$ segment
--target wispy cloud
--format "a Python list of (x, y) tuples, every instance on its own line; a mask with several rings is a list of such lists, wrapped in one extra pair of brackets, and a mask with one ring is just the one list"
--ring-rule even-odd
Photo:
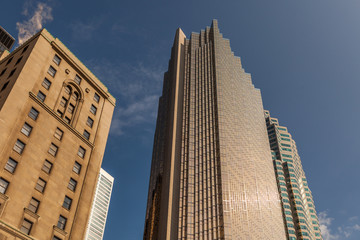
[(54, 20), (53, 19), (52, 12), (52, 8), (48, 5), (45, 3), (39, 2), (36, 4), (36, 8), (33, 10), (32, 4), (28, 3), (30, 2), (25, 2), (24, 7), (23, 13), (22, 14), (29, 18), (28, 19), (22, 22), (17, 22), (16, 24), (18, 32), (18, 42), (20, 46), (23, 43), (31, 37), (36, 33), (43, 28), (43, 26), (46, 22)]
[[(157, 111), (158, 101), (161, 91), (164, 69), (164, 67), (154, 64), (145, 64), (142, 62), (132, 64), (121, 62), (116, 63), (105, 60), (89, 60), (87, 64), (94, 73), (108, 88), (111, 93), (114, 94), (117, 99), (117, 106), (114, 115), (111, 128), (111, 134), (116, 135), (121, 135), (125, 133), (127, 128), (134, 127), (138, 127), (143, 124), (147, 125), (155, 122)], [(147, 128), (143, 126), (144, 132)]]
[(72, 31), (72, 36), (74, 40), (86, 41), (91, 40), (92, 40), (95, 33), (101, 26), (102, 22), (103, 24), (104, 18), (101, 16), (97, 16), (97, 17), (87, 21), (77, 21), (69, 25)]
[(324, 240), (328, 240), (349, 239), (358, 239), (360, 231), (360, 225), (354, 222), (359, 220), (359, 217), (355, 216), (349, 218), (347, 223), (345, 223), (335, 229), (332, 228), (332, 223), (334, 219), (334, 218), (329, 217), (327, 212), (326, 211), (318, 213), (321, 232)]

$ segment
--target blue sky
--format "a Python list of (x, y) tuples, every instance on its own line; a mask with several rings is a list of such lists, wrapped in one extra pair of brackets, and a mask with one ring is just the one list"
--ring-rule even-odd
[(210, 0), (184, 1), (159, 0), (147, 1), (122, 0), (82, 1), (53, 0), (8, 2), (3, 7), (0, 16), (0, 24), (18, 40), (18, 32), (24, 28), (31, 35), (43, 26), (57, 37), (106, 84), (117, 99), (117, 105), (102, 167), (116, 178), (105, 235), (105, 239), (142, 239), (153, 139), (157, 110), (157, 101), (161, 92), (163, 72), (166, 70), (175, 31), (180, 26), (188, 37), (192, 31), (198, 32), (211, 24), (212, 19), (218, 19), (220, 30), (230, 41), (232, 49), (236, 55), (241, 57), (243, 66), (252, 76), (254, 85), (261, 90), (265, 108), (271, 111), (272, 116), (279, 118), (280, 124), (287, 126), (296, 142), (322, 224), (322, 229), (325, 240), (347, 239), (351, 240), (360, 239), (360, 206), (358, 202), (360, 195), (359, 181), (360, 159), (358, 150), (360, 146), (359, 110), (360, 102), (360, 14), (360, 1), (356, 0), (312, 0), (294, 1), (285, 0), (217, 1)]

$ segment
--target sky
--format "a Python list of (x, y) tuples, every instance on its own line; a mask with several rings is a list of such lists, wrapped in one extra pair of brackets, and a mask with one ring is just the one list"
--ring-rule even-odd
[(240, 57), (245, 71), (251, 73), (254, 86), (261, 89), (264, 107), (279, 119), (280, 125), (286, 126), (295, 140), (316, 206), (324, 240), (346, 239), (351, 240), (360, 240), (360, 191), (359, 182), (360, 158), (359, 154), (360, 142), (359, 112), (360, 100), (360, 0), (304, 0), (300, 1), (282, 0), (226, 0), (220, 1), (208, 0), (184, 1), (161, 0), (143, 1), (137, 0), (103, 1), (33, 0), (23, 1), (17, 0), (1, 4), (0, 25), (16, 38), (18, 44), (44, 27), (54, 36), (58, 38), (105, 84), (116, 98), (117, 102), (102, 167), (115, 178), (114, 186), (104, 240), (120, 239), (129, 240), (142, 238), (144, 224), (153, 140), (157, 111), (158, 98), (161, 93), (163, 74), (166, 70), (176, 29), (180, 27), (187, 36), (210, 25), (212, 19), (218, 19), (220, 31), (229, 39), (234, 54)]

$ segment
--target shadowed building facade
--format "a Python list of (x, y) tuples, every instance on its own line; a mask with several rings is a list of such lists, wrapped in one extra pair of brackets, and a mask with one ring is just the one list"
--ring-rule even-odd
[(84, 239), (91, 208), (111, 122), (115, 101), (106, 88), (60, 41), (44, 29), (0, 61), (0, 239), (34, 239), (45, 240)]
[(177, 30), (167, 71), (164, 76), (163, 91), (159, 101), (158, 115), (155, 134), (144, 234), (144, 239), (269, 239), (278, 240), (290, 238), (286, 226), (273, 163), (260, 91), (252, 83), (250, 74), (245, 72), (238, 57), (234, 56), (228, 39), (224, 39), (219, 31), (217, 21), (213, 20), (212, 26), (198, 33), (192, 33), (189, 40), (180, 29)]

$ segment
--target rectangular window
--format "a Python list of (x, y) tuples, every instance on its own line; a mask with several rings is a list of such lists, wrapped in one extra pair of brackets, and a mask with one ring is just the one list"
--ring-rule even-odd
[(81, 76), (80, 78), (76, 73), (76, 75), (74, 79), (75, 82), (80, 85), (82, 78), (81, 80)]
[(42, 102), (44, 102), (46, 97), (46, 95), (40, 91), (39, 91), (37, 95), (37, 98)]
[(96, 115), (97, 109), (94, 105), (91, 105), (90, 112), (94, 114), (95, 115)]
[(7, 87), (10, 81), (9, 81), (5, 83), (1, 89), (0, 93), (1, 92), (4, 91)]
[(81, 164), (77, 162), (76, 161), (73, 167), (73, 171), (77, 174), (80, 174), (81, 168)]
[(60, 214), (58, 222), (57, 227), (63, 230), (64, 230), (66, 225), (67, 220), (68, 219), (63, 216), (61, 215)]
[(94, 101), (98, 103), (99, 103), (100, 99), (100, 97), (96, 92), (94, 95)]
[(66, 121), (69, 125), (71, 121), (68, 117), (67, 117), (65, 117), (64, 121), (65, 119), (65, 123)]
[(29, 235), (33, 224), (32, 222), (26, 219), (24, 219), (21, 226), (20, 231), (28, 235)]
[(42, 85), (45, 89), (49, 90), (50, 86), (51, 86), (51, 82), (46, 78), (45, 78), (42, 83)]
[(9, 182), (2, 178), (0, 178), (0, 193), (5, 194), (9, 184)]
[(70, 210), (72, 202), (72, 199), (67, 196), (66, 195), (62, 206), (66, 209), (69, 210)]
[(35, 108), (31, 108), (31, 109), (28, 115), (31, 119), (36, 120), (39, 114), (39, 113)]
[(50, 173), (52, 168), (53, 164), (47, 160), (46, 159), (42, 167), (42, 170), (48, 174)]
[(57, 128), (55, 131), (54, 137), (59, 140), (61, 140), (63, 136), (63, 131), (61, 129)]
[(52, 240), (62, 240), (62, 239), (56, 236), (53, 236)]
[(20, 154), (22, 154), (23, 151), (25, 147), (25, 145), (22, 141), (18, 140), (17, 141), (14, 146), (13, 149), (15, 151)]
[(53, 77), (54, 77), (56, 73), (56, 69), (54, 67), (50, 66), (48, 70), (48, 73)]
[(68, 112), (72, 114), (74, 112), (74, 108), (75, 108), (73, 104), (72, 106), (71, 102), (68, 107)]
[(54, 144), (52, 142), (48, 151), (52, 156), (56, 156), (58, 149), (58, 147)]
[(92, 127), (94, 122), (93, 119), (92, 120), (89, 116), (86, 123), (89, 127), (93, 128)]
[(68, 188), (73, 191), (75, 191), (77, 183), (77, 181), (72, 178), (71, 177), (68, 185)]
[(46, 181), (42, 180), (44, 179), (39, 178), (35, 187), (35, 189), (42, 193), (43, 193), (46, 185)]
[(90, 137), (90, 133), (86, 130), (84, 130), (83, 135), (88, 141)]
[(63, 107), (65, 107), (67, 103), (67, 99), (63, 97), (62, 98), (60, 102), (60, 105)]
[(40, 201), (34, 198), (33, 197), (30, 201), (28, 208), (28, 209), (34, 213), (37, 213), (38, 208), (40, 203)]
[(21, 130), (22, 133), (27, 136), (30, 136), (30, 134), (32, 130), (32, 126), (31, 126), (27, 123), (25, 122)]
[(9, 75), (8, 78), (12, 77), (16, 70), (16, 68), (12, 70)]
[(57, 64), (55, 65), (59, 65), (61, 61), (61, 58), (57, 55), (55, 53), (54, 59), (53, 57), (53, 62)]
[(11, 173), (14, 173), (15, 170), (17, 165), (17, 161), (13, 160), (15, 159), (9, 158), (5, 166), (5, 169)]
[(63, 113), (59, 110), (57, 110), (57, 114), (61, 117), (63, 117)]
[(83, 147), (80, 146), (78, 150), (78, 156), (82, 158), (84, 158), (86, 151)]

